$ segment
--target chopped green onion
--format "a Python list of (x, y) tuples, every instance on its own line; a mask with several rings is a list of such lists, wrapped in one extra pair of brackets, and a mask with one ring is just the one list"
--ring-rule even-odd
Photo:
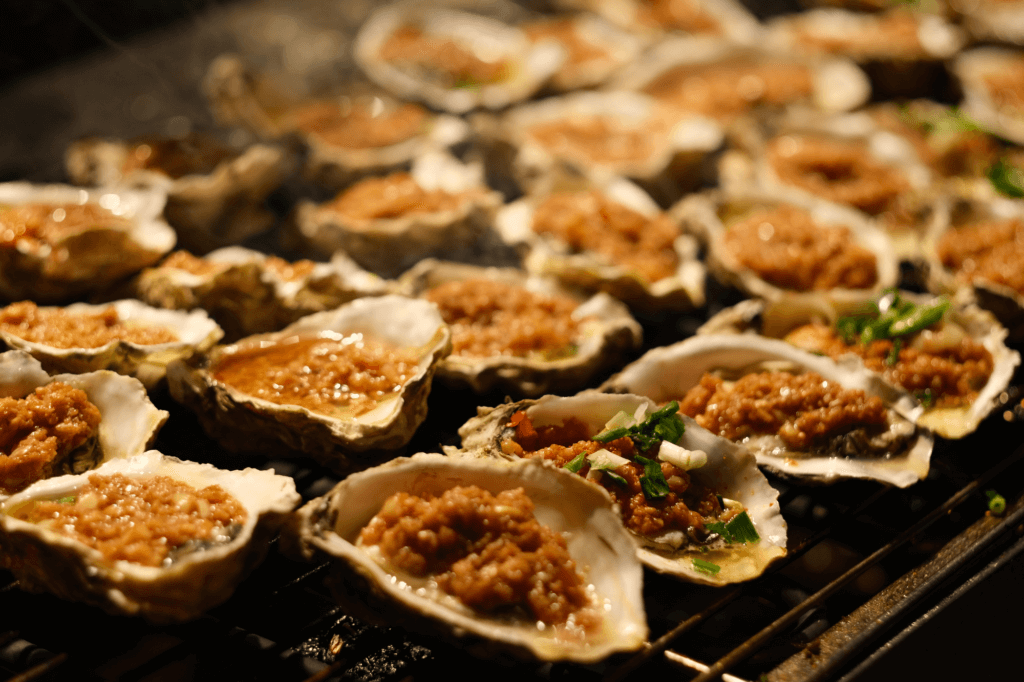
[(601, 432), (593, 437), (592, 440), (603, 443), (606, 442), (610, 442), (629, 435), (629, 428), (625, 427), (621, 427)]
[(628, 464), (630, 460), (624, 457), (615, 454), (605, 449), (600, 449), (586, 457), (592, 468), (600, 470), (613, 470), (625, 464)]
[(685, 424), (677, 415), (679, 406), (677, 401), (672, 401), (652, 414), (643, 422), (627, 427), (622, 427), (604, 431), (593, 437), (592, 440), (603, 443), (627, 436), (632, 439), (641, 451), (647, 451), (659, 444), (662, 440), (677, 441), (685, 431)]
[(568, 462), (562, 467), (573, 473), (578, 473), (584, 465), (586, 461), (586, 453), (581, 453)]
[(886, 359), (886, 365), (890, 367), (895, 366), (899, 360), (899, 354), (901, 349), (902, 341), (901, 339), (895, 339), (891, 350)]
[(915, 398), (926, 408), (931, 407), (934, 403), (934, 396), (930, 388), (922, 391), (916, 391), (914, 394)]
[(660, 499), (666, 496), (671, 491), (665, 479), (659, 461), (648, 459), (638, 455), (634, 460), (644, 466), (644, 474), (640, 479), (641, 486), (644, 494), (647, 499)]
[(987, 171), (987, 177), (995, 189), (1000, 193), (1011, 198), (1024, 198), (1024, 171), (1006, 163), (1005, 159), (1001, 158)]
[(889, 330), (889, 336), (902, 336), (918, 332), (940, 321), (950, 305), (949, 298), (941, 297), (933, 303), (916, 306), (905, 315), (894, 321)]
[(716, 575), (721, 569), (721, 567), (715, 564), (695, 557), (692, 561), (694, 568), (699, 571), (711, 575)]
[[(902, 298), (895, 289), (888, 289), (878, 304), (854, 315), (839, 318), (836, 323), (836, 331), (846, 344), (853, 344), (857, 338), (863, 345), (869, 345), (872, 341), (880, 339), (892, 339), (916, 333), (939, 322), (950, 306), (948, 298), (942, 296), (931, 303), (917, 305)], [(891, 356), (886, 360), (892, 365), (898, 360), (898, 349), (895, 357)]]
[(603, 426), (605, 431), (621, 428), (626, 428), (635, 424), (637, 422), (632, 415), (624, 411), (620, 411)]
[(74, 504), (76, 501), (76, 496), (68, 496), (62, 497), (57, 499), (56, 502), (62, 504)]
[(988, 506), (991, 513), (997, 516), (1000, 516), (1004, 514), (1006, 510), (1006, 499), (993, 490), (989, 490), (985, 493), (989, 501)]
[(690, 450), (677, 445), (665, 439), (660, 445), (658, 453), (658, 459), (674, 465), (679, 468), (687, 471), (703, 467), (708, 461), (707, 455), (704, 451), (698, 450)]
[(608, 476), (612, 480), (621, 485), (627, 485), (626, 479), (610, 470), (602, 470), (603, 475)]
[(748, 514), (745, 510), (727, 523), (717, 522), (706, 524), (705, 528), (710, 532), (717, 534), (723, 538), (728, 544), (739, 543), (758, 542), (760, 538)]

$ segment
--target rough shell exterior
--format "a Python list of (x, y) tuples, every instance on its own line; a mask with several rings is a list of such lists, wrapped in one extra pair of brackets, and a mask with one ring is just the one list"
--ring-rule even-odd
[(415, 296), (446, 282), (482, 278), (519, 285), (534, 293), (549, 295), (568, 295), (578, 299), (579, 305), (572, 317), (580, 321), (579, 335), (575, 342), (578, 348), (573, 356), (551, 360), (535, 357), (500, 356), (483, 358), (452, 355), (442, 361), (438, 370), (438, 379), (455, 386), (468, 386), (478, 394), (498, 389), (514, 395), (536, 396), (545, 393), (568, 393), (581, 389), (600, 370), (621, 366), (627, 353), (638, 348), (641, 342), (642, 330), (624, 305), (605, 294), (598, 294), (589, 298), (571, 294), (551, 280), (524, 274), (521, 270), (490, 268), (431, 260), (425, 260), (406, 273), (399, 284), (406, 294)]
[(130, 226), (125, 230), (94, 227), (70, 233), (56, 243), (39, 248), (23, 242), (0, 249), (0, 296), (12, 300), (30, 299), (40, 303), (58, 303), (100, 290), (156, 262), (173, 248), (176, 238), (174, 231), (161, 216), (167, 198), (162, 191), (86, 190), (66, 185), (35, 185), (25, 182), (0, 183), (0, 205), (45, 204), (78, 204), (95, 203), (130, 221)]
[(420, 358), (417, 372), (407, 380), (398, 396), (383, 402), (375, 409), (357, 417), (334, 417), (314, 412), (296, 405), (280, 405), (247, 395), (214, 379), (209, 369), (229, 347), (217, 346), (206, 357), (195, 357), (188, 362), (176, 361), (168, 367), (168, 384), (172, 397), (195, 412), (207, 433), (229, 450), (241, 452), (272, 452), (279, 456), (309, 456), (326, 465), (341, 470), (365, 468), (374, 456), (381, 456), (405, 445), (426, 416), (428, 394), (438, 362), (451, 351), (450, 333), (433, 304), (394, 295), (356, 300), (333, 310), (306, 316), (279, 332), (249, 338), (271, 341), (297, 335), (314, 335), (326, 331), (345, 335), (358, 332), (399, 347), (416, 349)]
[(798, 349), (780, 340), (744, 335), (708, 335), (694, 337), (667, 347), (653, 349), (605, 383), (601, 388), (608, 391), (638, 393), (660, 403), (679, 398), (698, 382), (705, 372), (724, 369), (745, 373), (756, 371), (764, 367), (787, 367), (799, 372), (812, 371), (849, 389), (859, 389), (882, 398), (889, 409), (891, 429), (914, 431), (905, 450), (886, 458), (855, 458), (836, 455), (814, 456), (788, 451), (773, 438), (758, 446), (753, 443), (747, 446), (754, 449), (758, 464), (787, 477), (799, 478), (808, 483), (830, 483), (842, 478), (870, 478), (904, 488), (927, 476), (933, 440), (930, 434), (913, 426), (924, 408), (907, 393), (891, 386), (877, 375), (864, 369), (861, 361), (839, 363)]
[[(949, 314), (949, 319), (964, 329), (971, 338), (982, 343), (993, 356), (994, 371), (972, 404), (958, 407), (925, 407), (916, 422), (943, 437), (953, 439), (970, 435), (994, 408), (999, 394), (1006, 389), (1020, 360), (1020, 354), (1006, 347), (1006, 329), (1000, 325), (992, 314), (980, 309), (965, 291), (957, 296)], [(748, 300), (719, 312), (698, 330), (698, 334), (748, 333), (773, 338), (781, 338), (797, 327), (813, 322), (833, 324), (841, 317), (856, 313), (871, 298), (863, 297), (859, 300), (816, 293), (800, 295), (792, 294), (774, 301)], [(931, 300), (930, 296), (901, 292), (901, 296), (920, 304)]]
[[(596, 662), (615, 652), (634, 650), (642, 645), (647, 635), (642, 595), (642, 569), (635, 556), (635, 545), (621, 523), (607, 494), (576, 477), (530, 461), (517, 466), (497, 461), (457, 459), (435, 454), (421, 454), (397, 460), (347, 478), (326, 495), (301, 507), (283, 540), (310, 559), (328, 557), (333, 561), (332, 592), (343, 606), (372, 621), (401, 622), (406, 627), (457, 641), (459, 646), (487, 656), (502, 650), (523, 657), (552, 661)], [(437, 600), (421, 596), (397, 576), (390, 575), (354, 543), (360, 531), (381, 508), (385, 500), (399, 490), (414, 494), (438, 494), (457, 485), (476, 485), (494, 493), (522, 486), (535, 505), (535, 514), (539, 521), (565, 534), (571, 555), (606, 606), (604, 622), (582, 642), (565, 642), (543, 634), (532, 621), (524, 623), (478, 615), (451, 599)]]
[[(761, 575), (770, 563), (786, 554), (786, 524), (782, 517), (777, 499), (778, 493), (758, 469), (753, 456), (747, 449), (715, 436), (685, 416), (686, 430), (678, 444), (687, 449), (704, 451), (708, 456), (707, 464), (689, 472), (693, 479), (710, 487), (724, 497), (736, 500), (744, 505), (761, 538), (757, 543), (719, 547), (706, 552), (684, 545), (677, 548), (655, 538), (635, 536), (639, 543), (638, 556), (646, 566), (691, 582), (712, 585), (722, 585), (749, 580)], [(622, 410), (632, 415), (640, 405), (646, 405), (648, 415), (658, 408), (650, 399), (637, 395), (611, 395), (589, 391), (565, 398), (552, 396), (506, 404), (493, 408), (478, 408), (478, 415), (461, 427), (462, 449), (446, 448), (450, 456), (491, 458), (519, 461), (503, 452), (501, 445), (512, 415), (524, 409), (535, 426), (562, 424), (569, 418), (582, 420), (593, 434), (600, 433), (608, 421)], [(697, 570), (692, 562), (695, 557), (720, 565), (721, 570), (713, 575)]]
[(109, 307), (115, 308), (119, 321), (138, 326), (159, 326), (173, 331), (179, 339), (174, 342), (146, 345), (120, 340), (114, 340), (96, 348), (59, 348), (23, 339), (6, 330), (0, 329), (0, 339), (8, 348), (27, 352), (40, 361), (47, 372), (62, 372), (81, 373), (99, 370), (109, 370), (139, 379), (148, 390), (156, 387), (165, 377), (167, 364), (173, 360), (209, 350), (223, 335), (223, 330), (203, 311), (182, 312), (156, 309), (135, 300), (125, 299), (102, 305), (73, 304), (62, 309), (69, 314), (95, 314)]
[(179, 622), (193, 619), (230, 597), (236, 586), (262, 559), (287, 514), (301, 501), (291, 478), (263, 470), (222, 471), (209, 465), (183, 461), (152, 450), (129, 458), (108, 462), (94, 472), (107, 475), (118, 473), (128, 476), (165, 475), (198, 488), (217, 484), (241, 502), (249, 514), (239, 534), (227, 543), (191, 553), (168, 567), (148, 567), (124, 561), (107, 562), (98, 551), (77, 541), (10, 516), (10, 511), (24, 502), (39, 498), (53, 498), (71, 494), (85, 483), (88, 475), (64, 476), (37, 483), (0, 505), (0, 550), (13, 559), (11, 569), (25, 590), (51, 593), (63, 599), (88, 603), (116, 615), (141, 616), (154, 623)]

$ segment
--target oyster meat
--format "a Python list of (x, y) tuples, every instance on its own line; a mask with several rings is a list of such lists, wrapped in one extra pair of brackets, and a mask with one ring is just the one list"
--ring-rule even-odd
[(426, 416), (427, 398), (438, 362), (451, 351), (450, 332), (434, 306), (428, 302), (396, 296), (359, 299), (333, 310), (306, 316), (279, 332), (249, 337), (229, 346), (218, 346), (205, 356), (172, 363), (167, 370), (171, 396), (194, 411), (208, 434), (231, 451), (308, 455), (337, 469), (365, 468), (371, 455), (403, 447)]
[[(301, 507), (283, 540), (310, 559), (326, 556), (332, 560), (331, 590), (344, 607), (369, 620), (394, 624), (459, 641), (459, 645), (481, 655), (493, 655), (495, 650), (505, 650), (520, 656), (555, 661), (596, 662), (615, 652), (635, 650), (644, 644), (647, 635), (642, 596), (642, 568), (636, 560), (634, 544), (622, 526), (606, 493), (571, 475), (534, 462), (513, 464), (480, 459), (457, 459), (435, 454), (417, 454), (348, 477), (326, 495)], [(399, 503), (393, 496), (398, 492), (429, 499), (461, 486), (473, 486), (495, 496), (518, 488), (532, 504), (536, 519), (564, 540), (575, 567), (582, 572), (589, 606), (576, 613), (577, 621), (547, 625), (521, 607), (493, 610), (470, 607), (438, 586), (450, 581), (395, 568), (378, 545), (358, 541), (372, 518)], [(543, 580), (542, 576), (530, 574), (525, 580), (510, 580), (508, 585)], [(563, 575), (564, 564), (553, 564), (551, 569)], [(477, 507), (465, 513), (479, 515), (485, 512)], [(528, 557), (523, 564), (536, 565)], [(504, 513), (502, 524), (511, 517)]]
[[(786, 525), (780, 513), (776, 492), (759, 471), (752, 455), (744, 448), (708, 432), (688, 418), (679, 419), (672, 404), (660, 410), (652, 400), (636, 395), (611, 395), (590, 391), (566, 398), (551, 396), (479, 409), (479, 415), (461, 427), (462, 449), (445, 448), (450, 456), (494, 458), (515, 461), (524, 456), (551, 459), (558, 467), (573, 470), (604, 487), (616, 499), (628, 527), (640, 543), (637, 556), (647, 566), (692, 582), (720, 585), (754, 579), (786, 551)], [(746, 541), (728, 541), (723, 520), (738, 518), (752, 529)], [(647, 441), (612, 432), (627, 432), (629, 426), (646, 435)], [(672, 428), (663, 432), (665, 420), (673, 423)], [(641, 462), (641, 452), (650, 458)]]
[[(291, 478), (263, 470), (223, 471), (210, 465), (183, 461), (152, 450), (128, 458), (109, 461), (94, 472), (41, 481), (0, 504), (0, 549), (24, 590), (46, 591), (68, 600), (86, 602), (118, 615), (139, 615), (155, 623), (186, 621), (199, 617), (204, 611), (228, 599), (237, 584), (260, 562), (284, 518), (300, 501)], [(161, 513), (146, 510), (152, 500), (163, 500)], [(184, 522), (176, 516), (184, 508), (191, 518)], [(68, 519), (63, 527), (54, 524), (54, 517)], [(131, 524), (132, 534), (123, 532)], [(47, 518), (38, 518), (45, 509)]]
[(909, 394), (890, 385), (878, 375), (865, 369), (859, 359), (845, 358), (838, 362), (797, 348), (781, 340), (745, 335), (717, 335), (707, 334), (650, 351), (603, 385), (603, 390), (637, 393), (658, 401), (680, 400), (682, 412), (698, 415), (696, 420), (752, 449), (759, 464), (782, 475), (813, 482), (829, 483), (843, 477), (870, 478), (904, 488), (927, 476), (933, 443), (932, 435), (915, 425), (924, 408)]

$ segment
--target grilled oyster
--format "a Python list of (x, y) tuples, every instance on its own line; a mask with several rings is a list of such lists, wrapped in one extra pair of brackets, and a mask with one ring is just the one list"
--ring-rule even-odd
[[(167, 364), (172, 360), (208, 350), (223, 336), (223, 330), (202, 311), (184, 312), (155, 309), (135, 300), (125, 299), (103, 305), (73, 304), (64, 308), (38, 308), (31, 302), (16, 303), (0, 310), (0, 340), (9, 348), (28, 352), (41, 362), (46, 371), (79, 373), (107, 369), (139, 379), (147, 389), (152, 389), (164, 379)], [(88, 337), (93, 343), (84, 343)]]
[(369, 77), (401, 98), (422, 100), (432, 106), (449, 112), (462, 113), (478, 107), (499, 108), (527, 98), (542, 87), (560, 66), (566, 55), (555, 41), (543, 41), (533, 44), (521, 30), (487, 17), (453, 9), (433, 6), (429, 3), (397, 3), (374, 12), (361, 28), (354, 44), (354, 58)]
[[(153, 450), (127, 458), (109, 461), (94, 472), (39, 482), (0, 505), (0, 547), (24, 590), (47, 591), (65, 599), (86, 602), (118, 615), (140, 615), (156, 623), (186, 621), (229, 598), (235, 587), (264, 556), (268, 546), (288, 512), (301, 501), (290, 478), (261, 470), (221, 471), (208, 464), (181, 461)], [(146, 504), (135, 502), (131, 488), (142, 488), (149, 499), (164, 499), (163, 512), (192, 512), (186, 527), (202, 527), (203, 520), (220, 521), (220, 507), (228, 507), (223, 524), (212, 522), (208, 532), (182, 530), (180, 519), (168, 521), (149, 511), (164, 527), (146, 528), (157, 547), (151, 550), (143, 528), (145, 515), (131, 516)], [(139, 519), (131, 534), (120, 532), (122, 546), (113, 548), (109, 535), (98, 541), (91, 528), (122, 529)], [(55, 526), (53, 519), (58, 512), (78, 529), (74, 532)], [(109, 510), (105, 493), (116, 489), (119, 498), (118, 511)], [(37, 517), (41, 508), (59, 510), (40, 521)], [(98, 504), (110, 515), (102, 520), (95, 519)], [(64, 515), (78, 513), (78, 523)], [(206, 486), (220, 486), (220, 492), (209, 491)]]
[(276, 218), (262, 206), (268, 195), (280, 186), (295, 164), (283, 148), (264, 144), (256, 144), (240, 152), (211, 138), (191, 136), (183, 139), (167, 138), (145, 138), (133, 141), (90, 139), (80, 140), (68, 148), (65, 162), (69, 176), (76, 184), (109, 187), (157, 188), (168, 194), (163, 216), (177, 232), (179, 245), (198, 253), (236, 243), (268, 229)]
[(224, 329), (229, 342), (248, 335), (278, 330), (305, 315), (330, 309), (359, 297), (377, 295), (387, 292), (387, 284), (377, 276), (363, 270), (343, 253), (335, 253), (329, 263), (315, 263), (309, 260), (289, 261), (241, 247), (224, 247), (198, 259), (187, 252), (176, 252), (157, 267), (145, 270), (135, 281), (135, 294), (151, 305), (178, 310), (205, 309)]
[(215, 347), (207, 356), (173, 362), (168, 369), (168, 386), (173, 397), (194, 411), (207, 433), (231, 451), (271, 451), (279, 455), (307, 455), (338, 469), (365, 468), (367, 459), (383, 450), (393, 450), (406, 444), (426, 415), (427, 397), (438, 362), (451, 351), (450, 333), (433, 304), (395, 295), (355, 300), (336, 309), (307, 316), (278, 332), (250, 337), (232, 345)]
[[(904, 488), (927, 476), (934, 438), (914, 424), (924, 409), (911, 395), (888, 384), (880, 376), (865, 370), (859, 359), (833, 361), (799, 349), (783, 341), (747, 335), (706, 335), (694, 337), (670, 346), (653, 349), (603, 385), (603, 390), (639, 393), (659, 402), (680, 399), (682, 411), (698, 413), (720, 387), (727, 391), (747, 376), (742, 388), (753, 405), (731, 409), (724, 398), (716, 403), (712, 418), (697, 418), (716, 425), (753, 450), (759, 464), (785, 476), (826, 483), (845, 477), (871, 478)], [(861, 414), (873, 417), (871, 426), (861, 419)]]
[[(345, 607), (370, 620), (392, 622), (436, 636), (444, 636), (480, 655), (492, 655), (496, 648), (537, 659), (594, 662), (618, 651), (634, 650), (643, 644), (647, 633), (641, 591), (642, 574), (633, 543), (616, 516), (607, 495), (571, 475), (530, 461), (516, 465), (481, 459), (457, 459), (435, 454), (416, 454), (349, 477), (324, 496), (301, 507), (286, 539), (309, 558), (326, 556), (332, 559), (331, 591)], [(595, 607), (595, 622), (585, 628), (583, 614), (576, 625), (547, 625), (517, 610), (488, 613), (474, 609), (442, 591), (435, 577), (422, 578), (389, 566), (377, 544), (360, 544), (360, 533), (396, 492), (426, 497), (439, 496), (457, 486), (475, 486), (495, 495), (520, 487), (532, 503), (537, 520), (565, 539), (574, 565), (586, 575), (588, 602)]]
[(405, 273), (399, 284), (405, 293), (436, 302), (452, 329), (454, 350), (439, 366), (438, 378), (451, 385), (468, 386), (480, 394), (496, 388), (517, 395), (538, 395), (548, 392), (572, 392), (583, 387), (597, 372), (624, 363), (622, 356), (640, 345), (642, 330), (623, 304), (602, 293), (588, 298), (569, 292), (550, 279), (527, 275), (518, 269), (487, 268), (427, 259)]
[(743, 4), (734, 0), (557, 0), (557, 4), (594, 12), (632, 32), (642, 35), (650, 39), (661, 39), (669, 32), (678, 32), (692, 35), (722, 38), (737, 44), (752, 44), (763, 36), (763, 29), (758, 21)]
[(36, 185), (22, 182), (0, 183), (0, 296), (13, 300), (31, 299), (39, 303), (60, 302), (99, 290), (154, 263), (174, 247), (176, 233), (160, 218), (167, 197), (160, 191), (99, 190), (89, 191), (66, 185)]
[(999, 47), (981, 47), (960, 53), (951, 67), (959, 79), (964, 92), (963, 111), (995, 133), (1018, 144), (1024, 144), (1024, 69), (1024, 50)]
[[(4, 465), (0, 482), (0, 500), (39, 479), (61, 474), (82, 473), (106, 461), (126, 458), (142, 453), (152, 442), (169, 414), (152, 406), (142, 384), (135, 379), (104, 370), (80, 374), (60, 374), (52, 377), (43, 370), (38, 360), (23, 351), (8, 351), (0, 355), (0, 395), (3, 399), (4, 446), (0, 461)], [(33, 406), (24, 401), (34, 396)]]
[[(858, 338), (849, 343), (837, 343), (839, 332), (829, 332), (841, 320), (863, 315), (872, 299), (841, 298), (821, 293), (786, 296), (770, 302), (750, 300), (721, 311), (698, 330), (698, 334), (751, 333), (773, 338), (781, 338), (812, 352), (822, 352), (837, 358), (847, 352), (867, 356), (872, 369), (881, 373), (890, 381), (919, 396), (924, 408), (916, 423), (946, 438), (960, 438), (974, 431), (995, 406), (997, 396), (1006, 389), (1020, 360), (1019, 353), (1006, 347), (1006, 331), (991, 314), (980, 309), (964, 290), (943, 313), (938, 310), (946, 304), (929, 296), (899, 292), (899, 298), (918, 305), (906, 313), (918, 315), (935, 311), (935, 320), (921, 329), (899, 337), (899, 348), (891, 341), (877, 340), (865, 345)], [(881, 299), (885, 305), (892, 306), (896, 301), (891, 293)]]
[[(587, 463), (573, 468), (581, 473), (589, 466), (588, 478), (600, 480), (618, 502), (629, 529), (639, 541), (638, 557), (648, 567), (692, 582), (719, 585), (749, 580), (759, 576), (773, 560), (786, 554), (786, 525), (778, 509), (777, 494), (757, 468), (753, 456), (744, 448), (716, 436), (684, 417), (685, 431), (667, 439), (678, 448), (660, 446), (660, 460), (674, 464), (662, 466), (665, 487), (691, 484), (685, 494), (672, 487), (666, 498), (637, 506), (636, 497), (648, 498), (647, 483), (624, 471), (622, 465), (637, 466), (622, 457), (607, 456), (611, 463), (598, 462), (601, 443), (579, 446), (610, 429), (660, 414), (652, 400), (636, 395), (611, 395), (588, 391), (569, 398), (548, 396), (479, 410), (479, 415), (461, 427), (462, 449), (445, 448), (450, 456), (483, 457), (517, 461), (527, 446), (530, 431), (539, 436), (541, 446), (552, 442), (570, 451), (563, 456), (552, 452), (556, 462), (573, 455), (583, 462), (581, 453), (588, 450)], [(760, 540), (730, 543), (709, 524), (736, 513), (741, 507)], [(672, 520), (686, 494), (698, 496), (699, 503), (687, 496), (682, 525)], [(692, 458), (689, 471), (679, 472), (684, 465), (670, 453), (674, 450)], [(659, 455), (638, 445), (622, 449), (642, 450), (657, 464)], [(629, 479), (609, 482), (616, 471)], [(658, 430), (653, 448), (666, 439)], [(619, 440), (613, 440), (605, 445), (616, 449)], [(716, 494), (730, 501), (710, 500)]]

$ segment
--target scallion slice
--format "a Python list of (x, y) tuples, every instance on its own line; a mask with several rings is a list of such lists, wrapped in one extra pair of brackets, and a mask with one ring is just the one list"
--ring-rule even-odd
[(699, 571), (711, 575), (716, 575), (722, 568), (716, 564), (695, 557), (692, 561), (694, 568)]

